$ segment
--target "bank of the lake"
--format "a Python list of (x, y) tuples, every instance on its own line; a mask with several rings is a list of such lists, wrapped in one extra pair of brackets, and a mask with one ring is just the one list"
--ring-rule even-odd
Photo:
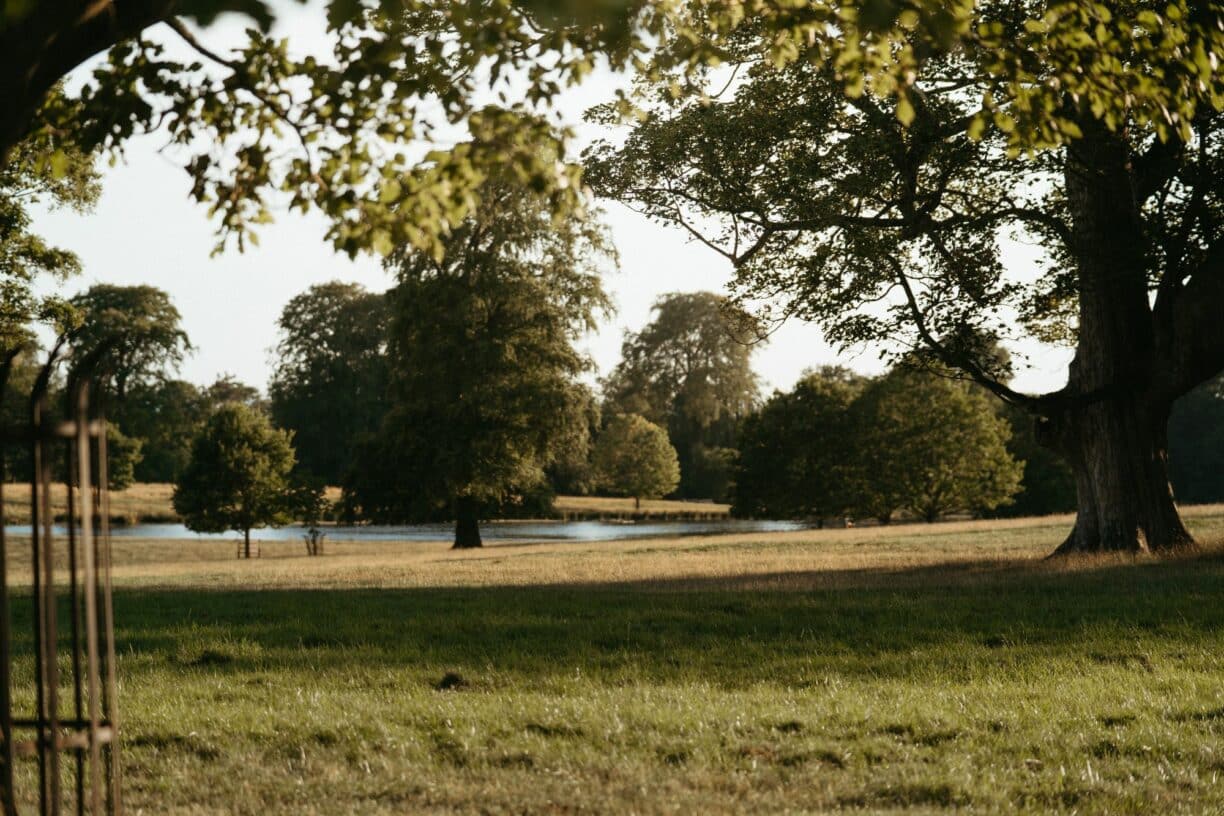
[[(565, 521), (492, 521), (481, 524), (482, 537), (488, 542), (591, 542), (654, 538), (677, 538), (698, 535), (711, 535), (791, 532), (806, 529), (802, 522), (779, 520), (745, 520), (725, 518), (699, 521), (642, 521), (638, 522), (597, 520)], [(453, 524), (421, 524), (417, 525), (326, 525), (319, 527), (326, 537), (334, 541), (422, 542), (451, 540), (454, 531)], [(144, 540), (235, 540), (242, 538), (238, 532), (212, 533), (195, 533), (181, 523), (117, 525), (111, 528), (112, 538)], [(259, 541), (299, 541), (309, 530), (300, 524), (275, 528), (261, 528), (252, 531), (252, 539)], [(30, 534), (30, 525), (6, 525), (11, 535), (26, 536)], [(60, 534), (67, 532), (63, 526), (56, 524), (55, 531)]]
[[(706, 501), (666, 500), (644, 500), (637, 507), (633, 499), (589, 496), (557, 496), (551, 520), (568, 521), (710, 521), (729, 518), (729, 505)], [(114, 525), (173, 524), (182, 521), (172, 506), (173, 485), (166, 483), (140, 483), (120, 491), (110, 491), (110, 518)], [(24, 483), (4, 483), (3, 488), (4, 521), (11, 524), (29, 524), (29, 485)], [(52, 492), (52, 510), (57, 520), (66, 516), (66, 493), (63, 485), (56, 484)], [(326, 490), (326, 498), (333, 503), (340, 499), (340, 488), (332, 487)]]

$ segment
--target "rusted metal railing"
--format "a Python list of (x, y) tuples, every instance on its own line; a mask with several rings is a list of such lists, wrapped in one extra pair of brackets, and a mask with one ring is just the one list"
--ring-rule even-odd
[[(25, 601), (21, 594), (10, 598), (8, 567), (10, 553), (0, 493), (0, 814), (17, 816), (19, 801), (37, 799), (40, 816), (121, 814), (119, 753), (107, 479), (106, 423), (101, 411), (91, 405), (91, 372), (100, 355), (91, 355), (75, 366), (67, 381), (65, 419), (57, 419), (52, 410), (51, 383), (62, 344), (56, 346), (37, 378), (29, 400), (28, 422), (21, 427), (3, 429), (0, 454), (27, 445), (31, 461), (30, 532), (34, 707), (31, 716), (15, 716), (11, 620), (12, 604)], [(16, 760), (32, 756), (37, 766), (37, 796), (19, 790)], [(66, 488), (66, 510), (60, 527), (56, 526), (51, 494), (53, 485), (62, 479)], [(11, 353), (0, 366), (0, 396), (4, 391), (17, 353)], [(61, 631), (59, 613), (68, 610), (67, 633)], [(71, 677), (59, 676), (64, 667)], [(60, 699), (70, 689), (71, 699)]]

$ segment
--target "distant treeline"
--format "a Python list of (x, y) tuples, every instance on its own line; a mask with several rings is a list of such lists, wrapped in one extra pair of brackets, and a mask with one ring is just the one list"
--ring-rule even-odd
[[(650, 324), (625, 337), (620, 364), (600, 383), (600, 396), (576, 379), (585, 364), (573, 354), (564, 314), (526, 305), (544, 302), (538, 294), (500, 284), (484, 298), (520, 303), (522, 325), (534, 328), (518, 340), (516, 365), (460, 358), (471, 341), (473, 304), (459, 299), (446, 315), (460, 315), (449, 329), (430, 299), (467, 298), (482, 292), (469, 281), (448, 294), (429, 276), (385, 294), (338, 282), (314, 286), (289, 301), (278, 322), (281, 336), (268, 396), (227, 376), (204, 388), (170, 376), (191, 346), (167, 295), (151, 287), (96, 286), (72, 301), (82, 316), (71, 337), (79, 357), (111, 336), (124, 338), (109, 361), (110, 386), (105, 398), (112, 425), (112, 484), (180, 481), (196, 438), (217, 407), (238, 402), (267, 415), (275, 426), (291, 431), (298, 483), (344, 485), (350, 518), (451, 519), (456, 511), (444, 493), (417, 490), (436, 451), (462, 451), (482, 434), (497, 442), (476, 457), (511, 459), (522, 438), (496, 425), (547, 428), (550, 439), (482, 496), (481, 516), (546, 516), (556, 493), (727, 500), (739, 515), (816, 519), (846, 517), (886, 520), (898, 513), (933, 519), (950, 514), (1031, 515), (1074, 510), (1075, 486), (1069, 467), (1039, 443), (1033, 419), (969, 384), (906, 363), (877, 379), (830, 367), (809, 372), (790, 390), (761, 401), (751, 362), (752, 321), (727, 300), (711, 293), (670, 294), (658, 299)], [(1177, 497), (1188, 504), (1224, 501), (1224, 378), (1217, 378), (1177, 402), (1169, 429), (1170, 472)], [(20, 422), (41, 359), (32, 344), (15, 362), (2, 409), (9, 424)], [(443, 394), (463, 370), (495, 399), (463, 423)], [(545, 378), (525, 400), (521, 383), (532, 382), (528, 351), (540, 360), (568, 361)], [(18, 450), (5, 461), (7, 479), (26, 479), (29, 465)], [(500, 354), (501, 335), (487, 332), (488, 348)], [(394, 496), (439, 496), (416, 504)], [(539, 333), (549, 319), (556, 323), (551, 336)], [(450, 467), (435, 457), (430, 470)], [(448, 352), (443, 329), (454, 337)]]
[[(1034, 419), (1024, 411), (1003, 404), (975, 385), (904, 364), (881, 378), (866, 378), (840, 368), (824, 368), (805, 375), (791, 391), (776, 393), (741, 426), (732, 512), (738, 515), (819, 519), (843, 517), (888, 520), (900, 511), (930, 521), (953, 513), (980, 516), (1025, 516), (1074, 511), (1077, 488), (1069, 465), (1039, 443)], [(1196, 389), (1177, 403), (1170, 425), (1170, 470), (1176, 497), (1184, 503), (1224, 502), (1224, 380), (1223, 376)]]

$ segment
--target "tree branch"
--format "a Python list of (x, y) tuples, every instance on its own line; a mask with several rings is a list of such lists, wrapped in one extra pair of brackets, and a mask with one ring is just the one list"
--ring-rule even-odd
[(1167, 141), (1156, 139), (1146, 152), (1133, 162), (1133, 181), (1137, 203), (1141, 205), (1160, 190), (1167, 182), (1175, 176), (1181, 166), (1181, 160), (1185, 151), (1185, 144), (1179, 140), (1171, 139)]
[(170, 16), (177, 0), (40, 0), (30, 13), (0, 33), (0, 110), (0, 168), (6, 164), (9, 152), (27, 133), (33, 116), (52, 87), (71, 70), (95, 54)]
[(294, 120), (286, 109), (250, 82), (246, 66), (239, 62), (225, 58), (202, 44), (180, 19), (171, 18), (166, 21), (167, 25), (187, 44), (201, 55), (218, 64), (229, 69), (239, 81), (239, 86), (271, 110), (274, 114), (294, 131), (313, 172), (314, 158), (301, 126)]
[(973, 360), (965, 356), (954, 353), (938, 340), (929, 329), (924, 315), (908, 278), (897, 259), (889, 258), (888, 260), (904, 293), (915, 327), (922, 341), (947, 365), (965, 372), (976, 382), (1009, 404), (1018, 406), (1035, 413), (1040, 413), (1040, 409), (1044, 402), (1042, 398), (1035, 397), (1017, 392), (989, 375)]

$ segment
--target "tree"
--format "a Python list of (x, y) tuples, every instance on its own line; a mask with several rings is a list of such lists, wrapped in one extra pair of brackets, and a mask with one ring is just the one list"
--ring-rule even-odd
[(712, 483), (723, 477), (711, 465), (727, 458), (707, 449), (734, 447), (737, 424), (757, 403), (759, 385), (750, 365), (752, 349), (747, 316), (714, 292), (664, 294), (654, 305), (654, 319), (638, 333), (627, 335), (622, 347), (622, 361), (602, 383), (609, 413), (635, 413), (666, 428), (681, 457), (681, 495), (706, 498), (722, 498), (711, 493)]
[(351, 511), (378, 520), (409, 520), (445, 516), (456, 520), (455, 548), (481, 546), (478, 523), (482, 508), (542, 483), (545, 469), (586, 423), (584, 393), (575, 387), (575, 377), (589, 368), (589, 360), (574, 349), (574, 340), (593, 327), (595, 314), (609, 307), (600, 285), (597, 263), (612, 256), (605, 233), (594, 219), (575, 216), (556, 221), (545, 197), (512, 181), (492, 179), (482, 191), (481, 209), (447, 237), (445, 256), (437, 257), (405, 247), (388, 264), (399, 282), (391, 292), (389, 409), (377, 437), (366, 444), (346, 488)]
[[(927, 25), (931, 15), (898, 11), (910, 35), (888, 10), (867, 26), (867, 9), (835, 28), (849, 49), (889, 41), (906, 77), (888, 93), (862, 93), (864, 55), (846, 71), (827, 54), (817, 11), (793, 26), (811, 33), (813, 46), (775, 35), (778, 18), (729, 22), (706, 38), (736, 74), (705, 77), (708, 97), (666, 95), (620, 147), (598, 147), (590, 156), (588, 176), (597, 191), (689, 231), (734, 262), (739, 297), (778, 296), (787, 313), (815, 321), (842, 346), (876, 342), (900, 349), (926, 347), (1003, 399), (1035, 415), (1041, 440), (1069, 463), (1077, 483), (1077, 523), (1058, 552), (1114, 550), (1168, 552), (1192, 545), (1169, 491), (1165, 437), (1173, 400), (1224, 368), (1224, 165), (1218, 160), (1224, 125), (1221, 73), (1209, 67), (1224, 41), (1224, 12), (1214, 4), (1141, 3), (959, 4), (942, 46)], [(1066, 387), (1045, 395), (1020, 394), (992, 373), (960, 337), (1067, 337), (1077, 348)], [(1041, 275), (1020, 276), (1006, 267), (1001, 237), (1011, 232), (1042, 245), (1046, 255)]]
[(385, 409), (388, 368), (386, 353), (388, 313), (384, 295), (367, 292), (361, 285), (333, 282), (314, 286), (289, 301), (279, 319), (281, 338), (277, 348), (278, 357), (269, 388), (272, 416), (278, 425), (293, 431), (300, 467), (331, 484), (339, 484), (352, 464), (353, 447), (360, 437), (376, 431)]
[[(30, 322), (49, 324), (58, 334), (67, 331), (74, 324), (73, 310), (56, 294), (41, 294), (36, 284), (41, 278), (62, 281), (80, 272), (80, 261), (73, 252), (47, 244), (44, 239), (31, 231), (32, 222), (27, 209), (31, 204), (42, 203), (54, 208), (66, 207), (81, 213), (88, 212), (95, 206), (100, 190), (93, 157), (71, 148), (57, 148), (54, 140), (30, 138), (14, 147), (7, 164), (0, 162), (0, 347), (7, 351), (23, 347), (30, 339)], [(52, 156), (58, 156), (53, 167)]]
[[(107, 424), (107, 474), (108, 488), (112, 490), (125, 490), (135, 482), (135, 472), (142, 458), (143, 440), (125, 435), (116, 426)], [(95, 473), (99, 472), (97, 460), (95, 456), (93, 466)]]
[(553, 492), (568, 495), (587, 495), (597, 489), (591, 462), (594, 441), (602, 424), (602, 414), (598, 400), (590, 387), (582, 383), (574, 383), (572, 387), (574, 392), (573, 404), (577, 406), (575, 421), (566, 424), (562, 438), (557, 441), (555, 458), (546, 468), (546, 481)]
[(231, 404), (239, 404), (266, 415), (270, 414), (268, 403), (258, 389), (236, 379), (234, 375), (226, 373), (218, 376), (212, 384), (203, 389), (202, 394), (209, 411)]
[(148, 285), (128, 286), (97, 284), (69, 301), (80, 313), (80, 324), (72, 333), (73, 352), (85, 358), (104, 346), (105, 351), (97, 370), (104, 372), (113, 384), (116, 399), (121, 403), (125, 400), (130, 386), (134, 384), (147, 384), (164, 375), (167, 369), (177, 369), (192, 346), (181, 326), (181, 315), (163, 290)]
[(852, 432), (855, 442), (854, 473), (849, 477), (859, 511), (886, 521), (896, 509), (905, 509), (930, 522), (957, 511), (978, 514), (1008, 503), (1020, 487), (1022, 465), (1014, 460), (1006, 448), (1010, 427), (980, 390), (962, 383), (924, 373), (898, 369), (867, 385), (852, 408), (856, 427)]
[(597, 484), (603, 489), (616, 495), (631, 496), (635, 501), (635, 509), (640, 509), (641, 498), (659, 498), (673, 492), (679, 484), (680, 472), (676, 451), (669, 442), (666, 431), (635, 413), (614, 417), (596, 440), (593, 456), (593, 467)]
[(806, 374), (789, 393), (777, 392), (757, 411), (745, 418), (739, 435), (740, 450), (735, 472), (733, 515), (751, 517), (800, 518), (822, 519), (848, 515), (855, 501), (849, 490), (859, 450), (850, 408), (864, 387), (865, 379), (843, 368), (825, 367)]
[(265, 415), (239, 403), (228, 403), (214, 412), (193, 444), (191, 460), (175, 487), (172, 504), (189, 529), (199, 532), (239, 531), (243, 534), (245, 558), (251, 557), (250, 530), (256, 526), (284, 524), (289, 521), (290, 473), (296, 463), (290, 433), (274, 428)]

